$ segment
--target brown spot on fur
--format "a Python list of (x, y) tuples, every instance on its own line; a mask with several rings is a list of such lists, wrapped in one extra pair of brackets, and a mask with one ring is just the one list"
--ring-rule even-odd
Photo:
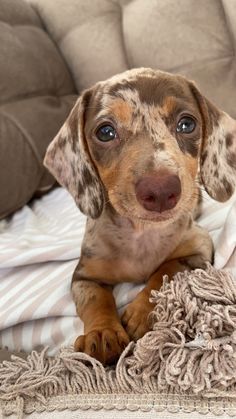
[(231, 195), (231, 191), (230, 193), (231, 187), (231, 186), (227, 181), (227, 186), (224, 182), (224, 184), (222, 184), (222, 179), (221, 182), (219, 186), (215, 188), (211, 196), (215, 199), (220, 202), (225, 202)]
[(233, 142), (233, 135), (230, 133), (228, 133), (226, 137), (226, 145), (227, 147), (231, 147), (231, 146)]
[(193, 218), (194, 220), (200, 216), (202, 212), (202, 200), (203, 202), (202, 194), (200, 189), (198, 189), (198, 196), (196, 204), (193, 215)]
[(91, 200), (92, 207), (94, 208), (95, 213), (99, 213), (100, 211), (100, 204), (94, 196)]
[(161, 151), (165, 150), (165, 144), (162, 142), (158, 142), (160, 143), (157, 143), (155, 147), (156, 147), (157, 150)]
[(78, 182), (78, 194), (80, 197), (83, 193), (84, 195), (84, 188), (83, 184), (79, 181)]
[(67, 137), (62, 135), (60, 138), (60, 143), (59, 144), (61, 148), (64, 148), (66, 144), (66, 143), (68, 140), (68, 138)]
[(82, 248), (82, 256), (88, 259), (92, 258), (93, 256), (94, 258), (94, 251), (90, 248), (85, 246), (85, 247)]
[(226, 191), (229, 197), (230, 196), (231, 196), (233, 192), (233, 188), (231, 184), (230, 184), (225, 176), (223, 178), (223, 183)]
[(82, 182), (84, 186), (85, 187), (86, 187), (93, 184), (94, 182), (94, 178), (88, 167), (85, 164), (82, 168), (82, 174), (81, 172)]
[(236, 153), (229, 153), (231, 154), (227, 155), (227, 161), (228, 165), (232, 167), (234, 169), (236, 169)]
[(214, 153), (212, 159), (213, 164), (216, 165), (217, 165), (217, 157), (216, 153)]

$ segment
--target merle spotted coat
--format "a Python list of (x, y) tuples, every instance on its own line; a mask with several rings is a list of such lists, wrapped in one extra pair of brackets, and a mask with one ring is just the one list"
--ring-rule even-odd
[[(204, 186), (210, 196), (219, 201), (225, 201), (232, 195), (236, 182), (236, 122), (226, 114), (220, 111), (203, 96), (192, 82), (183, 77), (149, 69), (133, 69), (98, 84), (82, 93), (62, 128), (48, 149), (45, 159), (45, 164), (61, 184), (69, 190), (80, 210), (88, 216), (86, 230), (82, 246), (81, 257), (72, 279), (72, 292), (78, 314), (84, 322), (84, 335), (78, 337), (75, 343), (75, 349), (90, 354), (105, 364), (114, 362), (130, 339), (138, 339), (149, 329), (148, 316), (153, 307), (149, 300), (151, 288), (160, 289), (164, 273), (172, 277), (176, 272), (205, 266), (206, 261), (212, 261), (213, 247), (208, 232), (198, 226), (194, 219), (199, 207), (200, 183)], [(120, 320), (112, 292), (113, 285), (126, 281), (138, 283), (145, 282), (146, 286), (127, 308)]]

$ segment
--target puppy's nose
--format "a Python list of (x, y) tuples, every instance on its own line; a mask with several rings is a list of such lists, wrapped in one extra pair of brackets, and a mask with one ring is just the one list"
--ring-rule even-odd
[(155, 211), (160, 213), (175, 207), (180, 197), (181, 191), (181, 185), (179, 177), (176, 175), (154, 175), (152, 176), (146, 176), (142, 178), (136, 183), (135, 187), (135, 191), (138, 202), (147, 210), (151, 211)]

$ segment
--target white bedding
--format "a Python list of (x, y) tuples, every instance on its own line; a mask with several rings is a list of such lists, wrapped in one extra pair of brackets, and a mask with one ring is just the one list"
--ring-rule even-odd
[[(48, 345), (50, 355), (55, 354), (61, 346), (73, 343), (75, 337), (83, 332), (83, 323), (76, 315), (75, 308), (70, 293), (70, 285), (72, 274), (80, 255), (80, 248), (84, 230), (86, 217), (80, 213), (70, 195), (63, 188), (59, 188), (39, 200), (35, 200), (31, 206), (26, 206), (15, 214), (11, 219), (0, 222), (0, 347), (6, 347), (10, 350), (20, 350), (29, 351)], [(217, 203), (204, 194), (204, 211), (199, 221), (201, 225), (209, 230), (215, 244), (215, 267), (220, 268), (228, 268), (236, 278), (236, 194), (225, 204)], [(117, 305), (121, 311), (134, 297), (143, 285), (121, 284), (116, 287), (114, 291)]]

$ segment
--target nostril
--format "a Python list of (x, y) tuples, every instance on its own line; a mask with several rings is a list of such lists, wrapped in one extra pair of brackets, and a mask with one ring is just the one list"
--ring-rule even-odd
[(160, 198), (157, 194), (153, 193), (148, 193), (150, 194), (142, 194), (139, 196), (138, 197), (139, 201), (144, 208), (151, 211), (161, 211), (161, 200), (158, 198)]
[(156, 198), (154, 195), (149, 195), (144, 197), (144, 201), (152, 203), (153, 202), (155, 202)]
[(172, 205), (174, 205), (175, 204), (177, 200), (177, 196), (173, 193), (169, 195), (167, 199), (169, 204)]

